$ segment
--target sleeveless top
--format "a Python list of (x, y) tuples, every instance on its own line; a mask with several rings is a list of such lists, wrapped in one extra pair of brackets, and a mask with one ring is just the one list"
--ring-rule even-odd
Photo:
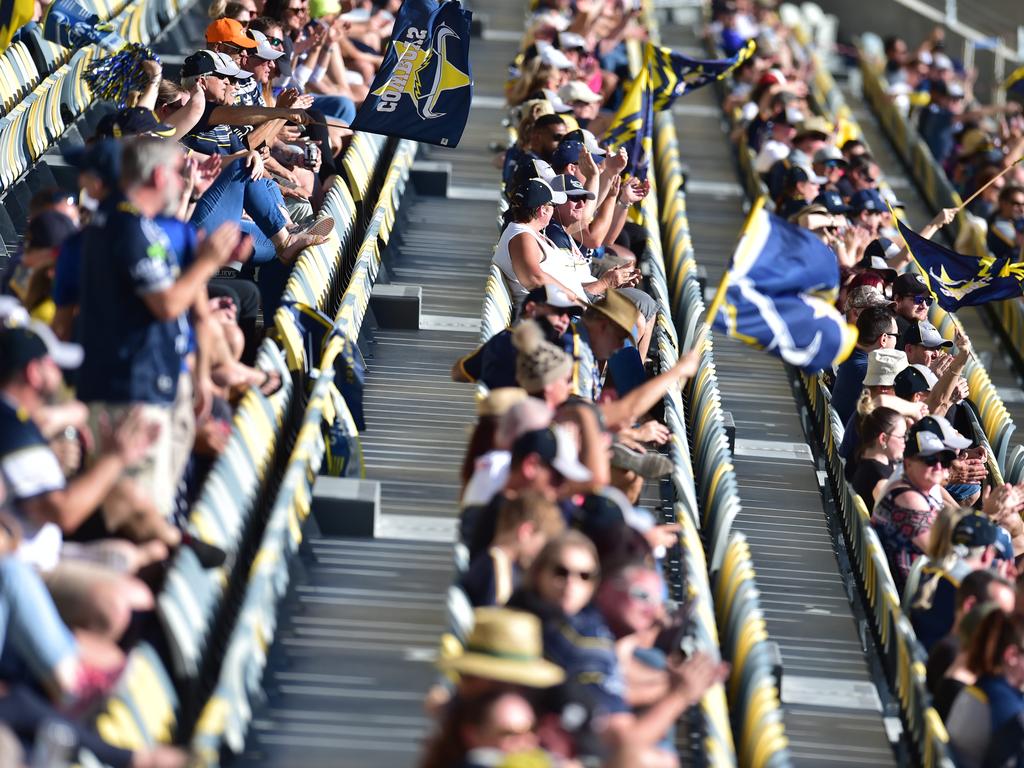
[[(942, 505), (939, 500), (903, 482), (897, 482), (877, 501), (871, 519), (871, 524), (877, 534), (888, 559), (890, 570), (899, 591), (901, 592), (914, 561), (924, 553), (914, 542), (915, 538), (930, 529)], [(897, 504), (896, 498), (907, 492), (915, 493), (925, 500), (928, 507), (927, 511), (914, 509)]]
[(521, 283), (515, 273), (508, 245), (516, 236), (525, 234), (536, 241), (541, 251), (540, 269), (552, 277), (579, 297), (585, 299), (586, 295), (571, 255), (559, 248), (549, 239), (541, 235), (525, 224), (513, 222), (506, 227), (495, 249), (493, 260), (508, 280), (510, 289), (517, 303), (528, 294), (528, 290)]

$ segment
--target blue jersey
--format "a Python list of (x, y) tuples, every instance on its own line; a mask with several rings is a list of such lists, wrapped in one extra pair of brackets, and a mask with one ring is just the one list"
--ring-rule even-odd
[(163, 228), (122, 199), (117, 201), (103, 226), (85, 230), (81, 242), (79, 338), (85, 350), (85, 357), (79, 373), (78, 397), (86, 402), (170, 404), (174, 402), (183, 357), (187, 349), (187, 327), (183, 317), (162, 321), (153, 316), (143, 298), (147, 294), (171, 289), (180, 270), (170, 240)]

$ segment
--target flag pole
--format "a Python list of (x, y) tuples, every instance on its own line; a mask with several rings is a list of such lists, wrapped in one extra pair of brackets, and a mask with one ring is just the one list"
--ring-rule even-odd
[(1024, 157), (1022, 156), (1009, 165), (1002, 171), (973, 193), (955, 209), (958, 213), (962, 210), (997, 180), (1003, 176), (1016, 166)]
[[(705, 339), (713, 321), (724, 301), (729, 282), (729, 276), (735, 260), (735, 252), (721, 278), (714, 297), (705, 314), (705, 319), (698, 334), (698, 339)], [(763, 209), (767, 198), (762, 194), (754, 202), (748, 214), (740, 233), (739, 243), (747, 233), (753, 222)]]

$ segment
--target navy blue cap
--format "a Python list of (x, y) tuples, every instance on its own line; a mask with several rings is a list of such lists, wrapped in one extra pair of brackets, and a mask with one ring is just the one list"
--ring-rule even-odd
[(876, 190), (867, 189), (855, 192), (850, 200), (850, 204), (854, 211), (884, 212), (888, 210), (887, 206), (881, 196)]
[(931, 387), (922, 372), (913, 366), (909, 366), (897, 374), (894, 380), (893, 388), (896, 395), (902, 399), (909, 400), (917, 393), (930, 391)]
[(1010, 537), (1001, 527), (986, 516), (981, 514), (973, 513), (965, 516), (954, 527), (952, 538), (953, 543), (971, 548), (975, 547), (992, 546), (996, 548), (997, 556), (1003, 559), (1012, 560), (1014, 556)]
[(121, 146), (119, 142), (109, 138), (98, 141), (90, 146), (77, 147), (64, 152), (64, 159), (81, 173), (91, 173), (96, 176), (108, 187), (112, 189), (118, 186), (120, 174)]
[(515, 207), (528, 209), (537, 208), (547, 203), (552, 203), (559, 205), (566, 202), (568, 198), (565, 193), (555, 191), (549, 183), (539, 178), (531, 178), (514, 189), (510, 197), (510, 203)]
[(579, 162), (579, 157), (585, 145), (581, 141), (573, 140), (562, 140), (553, 152), (551, 163), (553, 167), (556, 171), (564, 170), (567, 165), (571, 164), (575, 164)]
[(827, 179), (814, 173), (812, 169), (804, 166), (794, 165), (787, 169), (785, 180), (787, 184), (797, 184), (795, 183), (810, 181), (817, 184), (822, 184), (827, 183)]
[(845, 204), (839, 192), (832, 190), (825, 190), (812, 202), (822, 205), (832, 214), (844, 214), (852, 212), (853, 208)]
[(25, 248), (59, 248), (67, 238), (77, 231), (75, 224), (69, 217), (55, 210), (45, 210), (34, 217), (29, 221), (25, 234)]

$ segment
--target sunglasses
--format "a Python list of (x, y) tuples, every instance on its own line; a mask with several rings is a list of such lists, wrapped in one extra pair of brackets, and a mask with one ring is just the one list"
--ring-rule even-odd
[(273, 37), (267, 36), (267, 40), (271, 45), (278, 46), (283, 45), (283, 39), (278, 37)]
[(931, 306), (933, 300), (931, 296), (919, 295), (914, 295), (913, 300), (915, 305), (920, 305)]
[(571, 576), (578, 577), (581, 581), (588, 582), (594, 577), (594, 571), (582, 570), (578, 571), (567, 568), (563, 565), (559, 564), (552, 567), (551, 571), (557, 578), (566, 580)]
[(925, 456), (919, 457), (923, 463), (930, 467), (939, 466), (943, 468), (949, 468), (952, 462), (952, 459), (946, 456), (939, 454), (935, 454), (930, 456)]

